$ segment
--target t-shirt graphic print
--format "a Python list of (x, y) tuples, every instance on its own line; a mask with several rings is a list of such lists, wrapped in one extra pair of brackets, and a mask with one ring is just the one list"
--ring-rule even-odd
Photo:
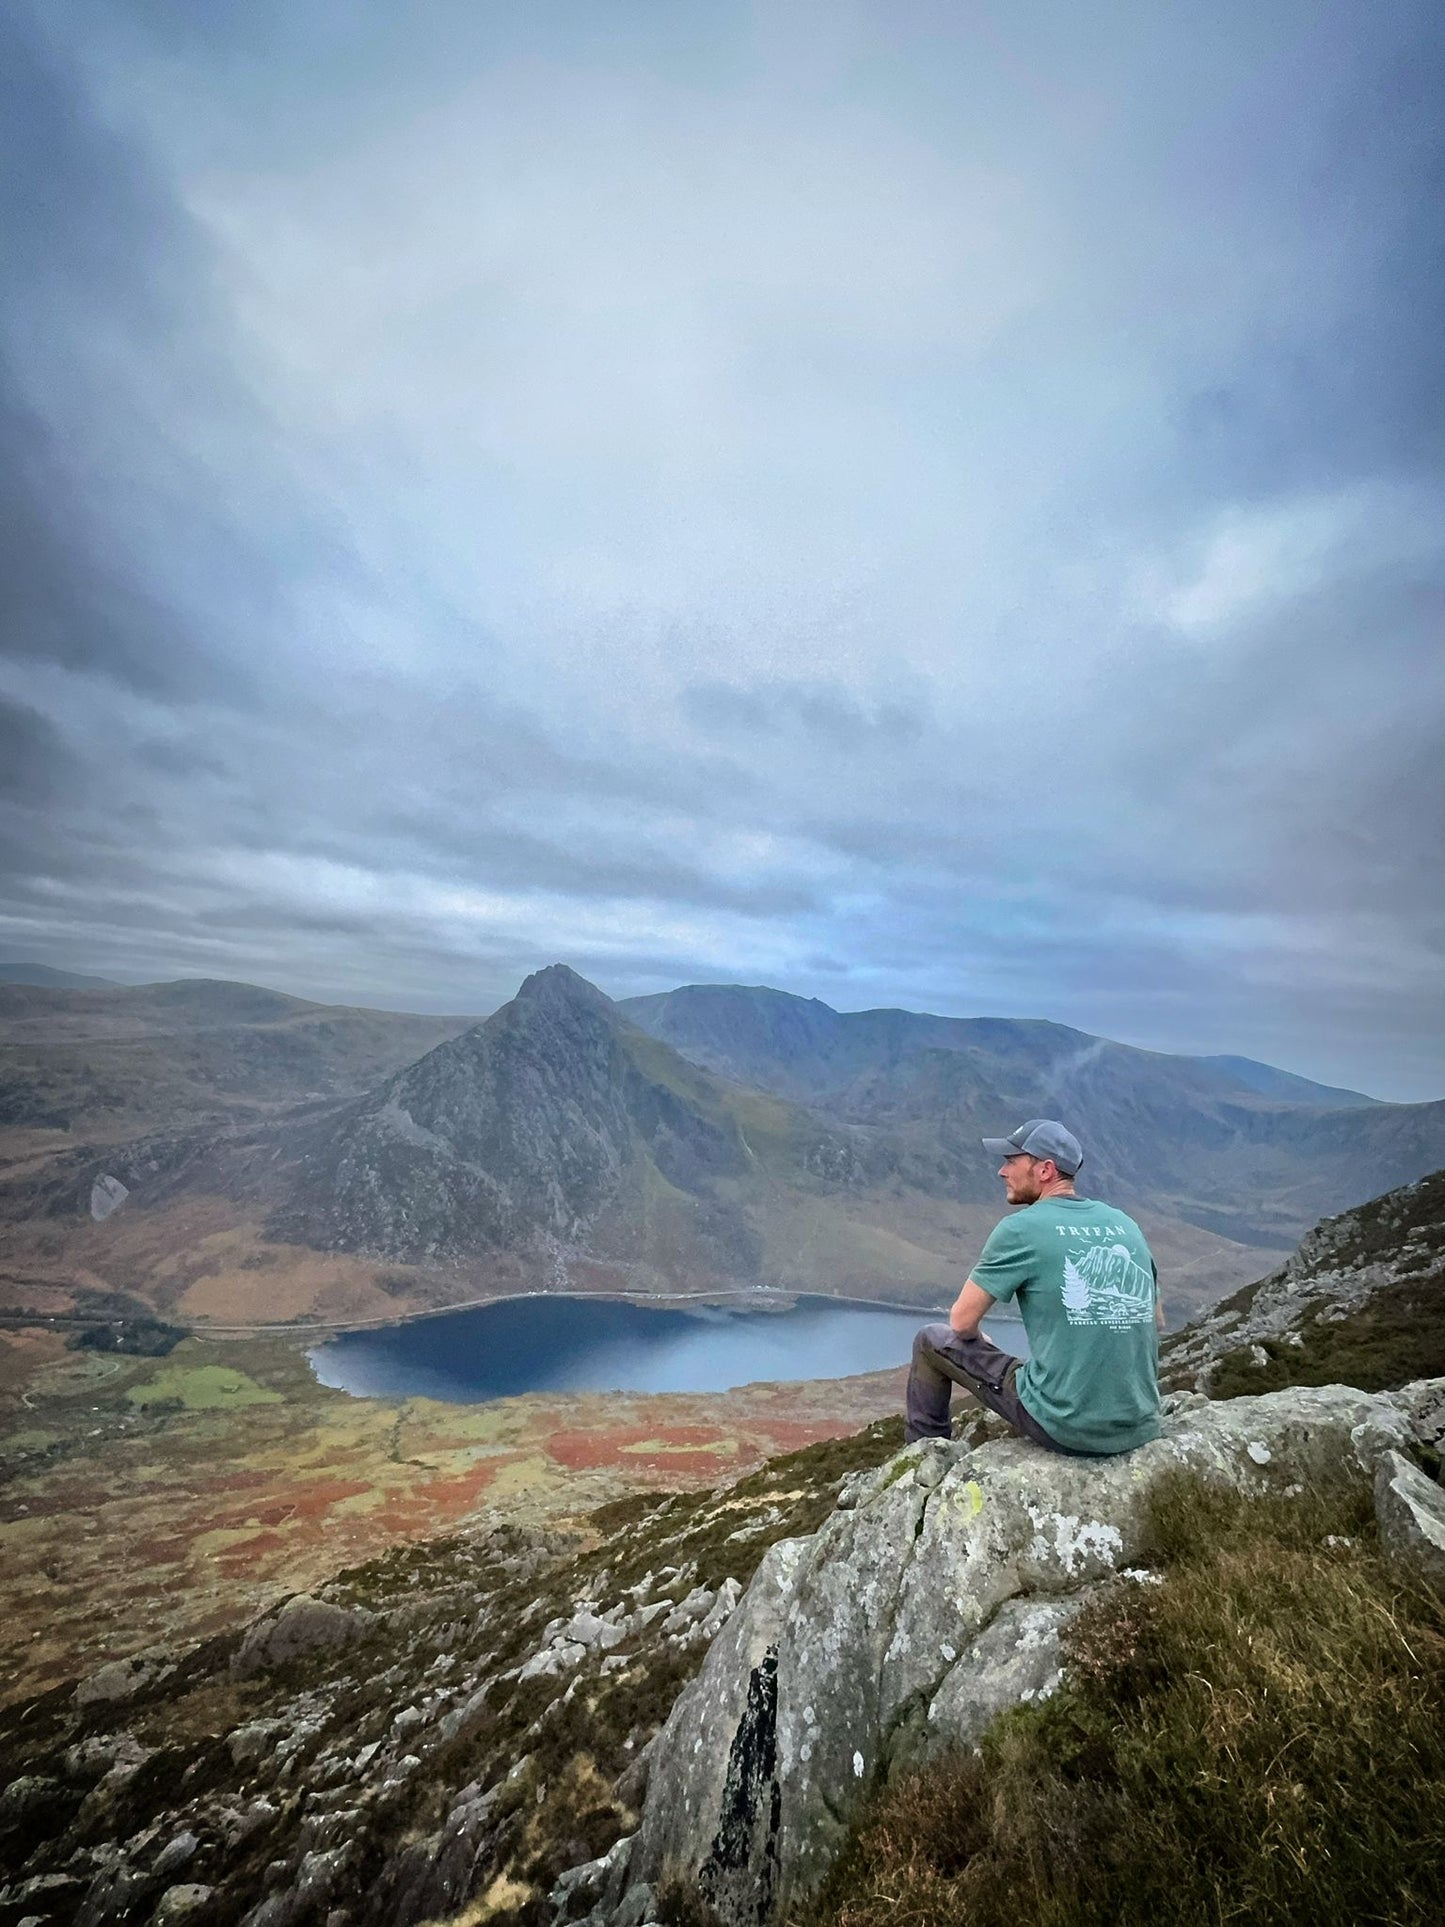
[(1155, 1314), (1155, 1282), (1153, 1272), (1138, 1263), (1124, 1243), (1063, 1246), (1061, 1303), (1070, 1326), (1102, 1325), (1117, 1328), (1153, 1322)]

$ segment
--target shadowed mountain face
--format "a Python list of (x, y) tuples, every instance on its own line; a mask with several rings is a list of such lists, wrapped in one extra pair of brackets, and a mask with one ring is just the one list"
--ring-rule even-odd
[(1313, 1109), (1370, 1106), (1377, 1101), (1239, 1057), (1187, 1057), (1144, 1051), (1043, 1020), (945, 1018), (896, 1008), (841, 1013), (822, 1003), (759, 986), (701, 985), (620, 1001), (618, 1007), (637, 1025), (713, 1070), (804, 1101), (825, 1100), (841, 1109), (868, 1105), (880, 1077), (897, 1077), (901, 1066), (940, 1050), (969, 1060), (979, 1075), (1059, 1090), (1069, 1090), (1090, 1067), (1101, 1064), (1139, 1079), (1168, 1080), (1172, 1087), (1198, 1098), (1266, 1099)]
[(69, 972), (41, 964), (34, 964), (0, 959), (0, 984), (9, 984), (72, 989), (118, 988), (116, 981), (99, 976)]
[[(576, 1242), (608, 1206), (615, 1214), (710, 1201), (713, 1233), (728, 1214), (719, 1185), (748, 1176), (749, 1152), (716, 1081), (658, 1048), (621, 1018), (603, 995), (560, 964), (527, 978), (516, 999), (486, 1023), (435, 1049), (333, 1123), (321, 1125), (303, 1165), (292, 1206), (277, 1213), (276, 1227), (293, 1240), (417, 1261), (459, 1259), (484, 1248)], [(743, 1225), (730, 1227), (733, 1264), (745, 1258)]]
[(942, 1018), (893, 1009), (846, 1014), (774, 990), (736, 986), (694, 986), (621, 1004), (631, 1019), (699, 1064), (857, 1125), (885, 1126), (920, 1155), (929, 1142), (978, 1162), (978, 1137), (998, 1134), (1031, 1115), (1061, 1116), (1077, 1131), (1088, 1153), (1081, 1185), (1135, 1208), (1159, 1210), (1241, 1242), (1283, 1247), (1324, 1213), (1347, 1207), (1437, 1167), (1445, 1158), (1445, 1103), (1391, 1106), (1240, 1058), (1187, 1058), (1139, 1050), (1042, 1021)]

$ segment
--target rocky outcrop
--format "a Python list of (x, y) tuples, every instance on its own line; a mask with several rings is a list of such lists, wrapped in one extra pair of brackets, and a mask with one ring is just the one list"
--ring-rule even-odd
[(1162, 1477), (1184, 1469), (1245, 1490), (1297, 1490), (1305, 1483), (1380, 1476), (1387, 1504), (1405, 1503), (1417, 1542), (1426, 1510), (1405, 1455), (1419, 1449), (1445, 1394), (1443, 1383), (1376, 1397), (1336, 1385), (1213, 1404), (1196, 1393), (1175, 1396), (1160, 1440), (1122, 1458), (1095, 1463), (1052, 1456), (1013, 1439), (978, 1448), (936, 1440), (907, 1449), (878, 1472), (855, 1480), (817, 1535), (774, 1545), (694, 1682), (679, 1698), (654, 1748), (648, 1796), (635, 1838), (557, 1894), (558, 1913), (619, 1926), (650, 1918), (652, 1893), (666, 1874), (690, 1876), (727, 1927), (764, 1927), (818, 1881), (843, 1843), (860, 1800), (882, 1773), (948, 1746), (973, 1743), (1003, 1707), (1051, 1692), (1059, 1681), (1059, 1631), (1099, 1585), (1130, 1575), (1148, 1584), (1148, 1493)]
[(346, 1646), (363, 1637), (371, 1626), (371, 1614), (346, 1610), (332, 1603), (302, 1594), (287, 1599), (276, 1611), (252, 1625), (243, 1638), (230, 1666), (237, 1678), (282, 1665), (310, 1653)]
[(1276, 1389), (1285, 1384), (1345, 1380), (1375, 1389), (1445, 1372), (1445, 1171), (1440, 1171), (1315, 1226), (1285, 1265), (1200, 1317), (1166, 1343), (1162, 1365), (1166, 1383), (1226, 1394)]

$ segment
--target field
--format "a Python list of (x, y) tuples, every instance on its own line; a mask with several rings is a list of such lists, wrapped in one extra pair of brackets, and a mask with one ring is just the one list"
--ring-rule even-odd
[(441, 1534), (470, 1519), (566, 1519), (636, 1489), (695, 1489), (747, 1471), (772, 1455), (846, 1433), (899, 1408), (901, 1372), (805, 1385), (753, 1386), (722, 1395), (525, 1397), (476, 1406), (353, 1398), (316, 1383), (299, 1340), (270, 1334), (230, 1340), (189, 1336), (163, 1360), (68, 1350), (58, 1332), (37, 1326), (0, 1332), (0, 1676), (11, 1699), (146, 1647), (204, 1637), (241, 1624), (270, 1601), (399, 1545)]

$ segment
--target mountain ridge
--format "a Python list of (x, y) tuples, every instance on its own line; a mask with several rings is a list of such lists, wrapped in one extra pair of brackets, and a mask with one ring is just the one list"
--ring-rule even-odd
[[(740, 1074), (749, 1054), (768, 1067), (803, 1053), (783, 1050), (784, 1039), (806, 1040), (807, 1049), (848, 1036), (875, 1046), (886, 1041), (896, 1051), (990, 1047), (1007, 1038), (1060, 1041), (1064, 1065), (1074, 1055), (1109, 1050), (1200, 1070), (1222, 1090), (1321, 1107), (1377, 1105), (1385, 1100), (1311, 1079), (1249, 1057), (1165, 1052), (1127, 1044), (1042, 1018), (948, 1017), (890, 1006), (848, 1012), (766, 986), (704, 984), (616, 1000), (634, 1021), (684, 1051), (712, 1052), (711, 1067)], [(732, 1018), (735, 1032), (730, 1039), (724, 1019)]]
[[(1253, 1277), (1318, 1217), (1445, 1162), (1445, 1106), (1308, 1105), (1243, 1086), (1235, 1072), (1118, 1046), (1042, 1021), (937, 1019), (897, 1010), (846, 1016), (782, 993), (712, 986), (701, 1002), (729, 1019), (722, 1039), (673, 1038), (698, 997), (616, 1002), (561, 963), (531, 974), (511, 1001), (483, 1021), (404, 1019), (310, 1005), (253, 987), (193, 982), (138, 993), (69, 993), (86, 1010), (96, 997), (128, 997), (139, 1021), (189, 1026), (170, 1054), (199, 1051), (175, 1121), (135, 1135), (25, 1137), (0, 1179), (0, 1211), (10, 1223), (21, 1279), (101, 1278), (171, 1316), (263, 1324), (275, 1315), (371, 1318), (517, 1290), (623, 1290), (661, 1297), (754, 1287), (944, 1305), (1003, 1209), (996, 1173), (979, 1140), (1034, 1114), (1063, 1114), (1086, 1144), (1084, 1187), (1139, 1215), (1160, 1261), (1174, 1318)], [(97, 1183), (122, 1208), (89, 1225)], [(66, 992), (15, 991), (47, 1008)], [(267, 1100), (280, 1063), (289, 1101)], [(418, 1055), (402, 1046), (420, 1033), (431, 1046)]]
[(1412, 1179), (1445, 1159), (1445, 1102), (1396, 1106), (1240, 1058), (1191, 1058), (1141, 1050), (1039, 1020), (955, 1019), (889, 1010), (839, 1014), (820, 1002), (742, 986), (696, 986), (621, 1003), (629, 1015), (689, 1058), (841, 1122), (884, 1125), (915, 1141), (938, 1136), (956, 1149), (1031, 1115), (1060, 1115), (1077, 1130), (1086, 1152), (1083, 1181), (1126, 1207), (1163, 1208), (1190, 1224), (1238, 1240), (1284, 1249), (1321, 1217)]

